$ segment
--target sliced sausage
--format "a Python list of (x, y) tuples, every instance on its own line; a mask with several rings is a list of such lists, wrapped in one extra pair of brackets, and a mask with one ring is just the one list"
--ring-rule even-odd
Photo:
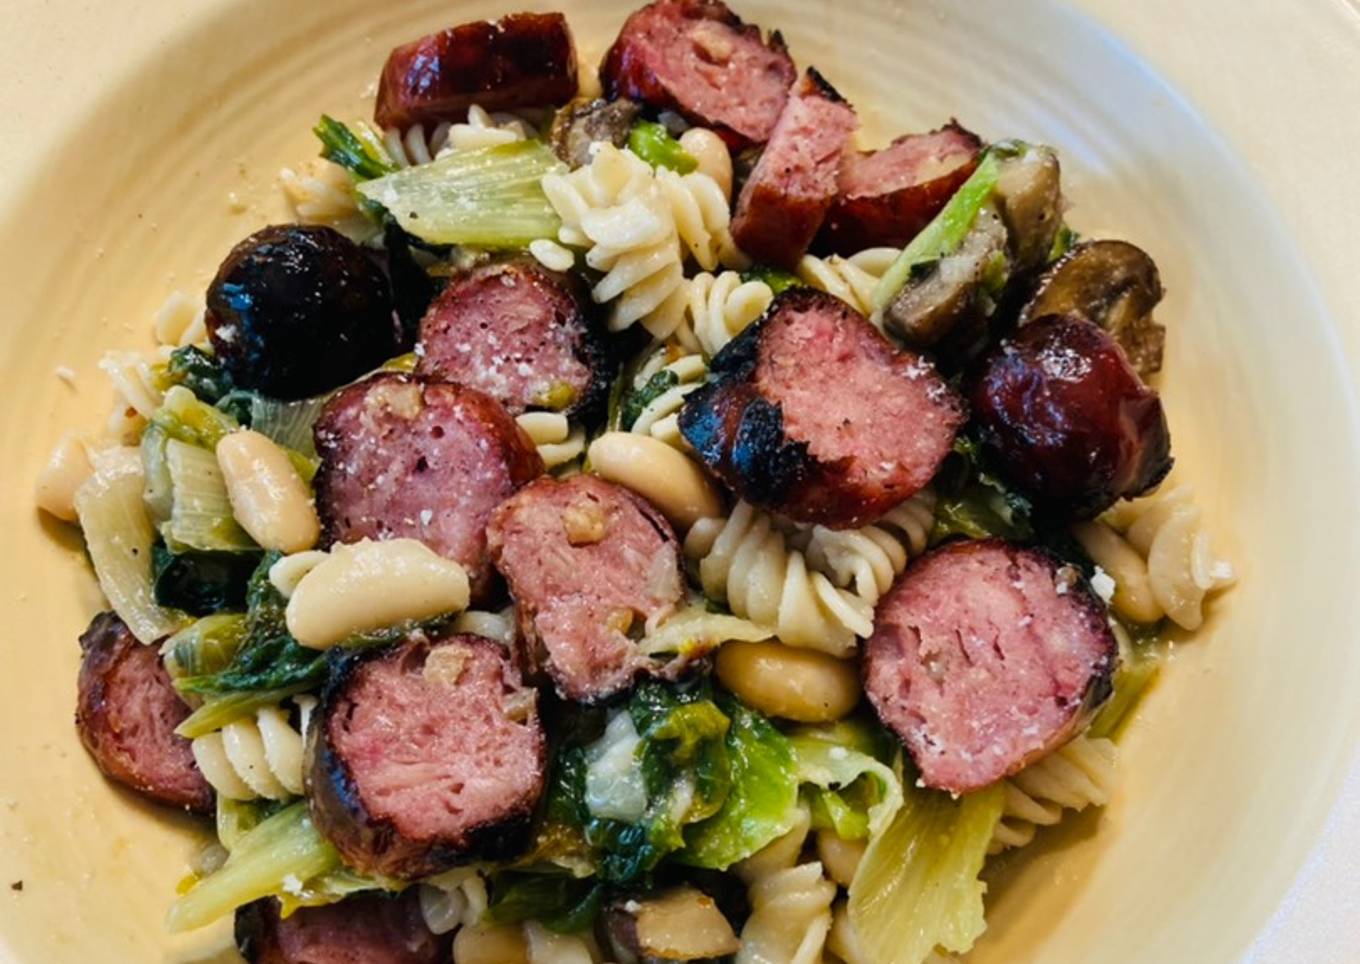
[(187, 739), (173, 732), (190, 712), (176, 692), (155, 646), (141, 645), (115, 613), (107, 612), (97, 615), (80, 638), (83, 659), (79, 675), (76, 723), (82, 743), (105, 776), (160, 802), (203, 813), (212, 811), (213, 791), (199, 770)]
[(477, 389), (500, 401), (513, 416), (531, 409), (548, 409), (576, 414), (597, 413), (605, 403), (615, 369), (604, 338), (587, 311), (588, 299), (574, 278), (547, 270), (531, 258), (521, 257), (482, 265), (454, 279), (432, 305), (421, 321), (415, 373)]
[(1072, 737), (1109, 694), (1118, 651), (1104, 607), (1075, 571), (1042, 551), (1021, 548), (998, 540), (952, 542), (914, 561), (878, 604), (873, 635), (864, 643), (864, 688), (881, 721), (902, 739), (926, 785), (960, 794), (978, 789), (1019, 770)]
[(709, 468), (746, 500), (798, 521), (853, 528), (872, 520), (925, 486), (950, 450), (964, 418), (963, 404), (925, 358), (895, 347), (864, 318), (838, 298), (799, 287), (780, 293), (761, 320), (746, 329), (713, 358), (709, 383), (689, 395), (679, 418), (680, 430)]
[(903, 247), (934, 218), (977, 166), (983, 144), (977, 136), (951, 120), (948, 125), (927, 133), (903, 135), (878, 152), (846, 152), (840, 169), (837, 196), (826, 217), (817, 242), (819, 248), (847, 256), (864, 249), (877, 246)]
[(1131, 498), (1153, 489), (1172, 468), (1169, 431), (1159, 395), (1141, 381), (1112, 335), (1077, 315), (1050, 315), (1024, 326), (982, 360), (981, 373), (972, 390), (972, 409), (983, 442), (995, 457), (1004, 475), (1046, 511), (1063, 517), (1092, 517), (1122, 498)]
[(626, 145), (632, 128), (640, 113), (639, 105), (625, 98), (611, 100), (581, 98), (562, 107), (555, 115), (550, 130), (549, 140), (556, 155), (574, 168), (586, 165), (591, 159), (589, 150), (592, 143), (605, 142), (621, 148)]
[(485, 599), (493, 583), (483, 527), (497, 504), (544, 470), (532, 443), (501, 404), (475, 389), (390, 372), (376, 374), (337, 393), (326, 403), (313, 430), (321, 464), (315, 480), (318, 510), (324, 525), (324, 544), (357, 542), (362, 539), (416, 538), (467, 567), (475, 600)]
[(244, 239), (228, 253), (208, 289), (206, 323), (213, 348), (237, 387), (284, 399), (298, 399), (326, 392), (370, 370), (396, 353), (399, 337), (388, 281), (357, 244), (328, 226), (291, 224), (266, 227)]
[(546, 671), (564, 698), (585, 702), (601, 699), (627, 688), (640, 673), (674, 674), (684, 661), (660, 668), (639, 650), (637, 640), (644, 628), (674, 611), (684, 595), (680, 543), (667, 520), (643, 499), (627, 489), (592, 475), (580, 475), (564, 480), (543, 477), (521, 490), (496, 510), (488, 528), (489, 548), (517, 603), (523, 641), (521, 663), (529, 672)]
[(501, 645), (478, 636), (460, 635), (431, 639), (415, 633), (406, 641), (388, 650), (340, 656), (333, 665), (308, 742), (305, 772), (311, 814), (319, 831), (335, 845), (347, 865), (363, 873), (415, 880), (476, 859), (494, 860), (515, 856), (526, 842), (531, 816), (544, 787), (546, 749), (533, 690), (525, 687)]
[(462, 122), (474, 103), (489, 111), (563, 103), (578, 93), (577, 65), (573, 40), (563, 13), (514, 13), (495, 21), (477, 21), (450, 28), (392, 49), (380, 77), (374, 116), (378, 127), (405, 129), (415, 123)]
[(437, 936), (425, 925), (415, 887), (393, 896), (380, 892), (361, 892), (329, 905), (299, 908), (283, 919), (276, 899), (262, 899), (237, 909), (235, 917), (235, 938), (238, 950), (249, 964), (437, 964), (449, 960), (450, 938)]
[(730, 228), (739, 247), (757, 261), (791, 269), (808, 249), (837, 193), (837, 178), (842, 156), (857, 124), (853, 109), (817, 71), (810, 67), (792, 90), (764, 152), (741, 191)]
[(721, 0), (657, 0), (630, 15), (604, 59), (600, 74), (608, 98), (628, 97), (655, 111), (675, 110), (693, 124), (707, 127), (722, 135), (733, 149), (767, 142), (783, 107), (797, 72), (778, 31), (762, 41), (760, 27), (743, 23)]

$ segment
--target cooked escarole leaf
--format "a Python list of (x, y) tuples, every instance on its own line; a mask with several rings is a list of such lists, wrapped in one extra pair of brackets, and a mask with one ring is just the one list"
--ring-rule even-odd
[(990, 467), (980, 444), (971, 436), (959, 435), (952, 451), (936, 480), (937, 501), (931, 539), (932, 544), (954, 535), (976, 538), (1000, 537), (1015, 540), (1027, 540), (1035, 534), (1031, 519), (1032, 505), (1026, 498), (1006, 485)]
[(175, 685), (179, 692), (205, 698), (204, 704), (194, 711), (176, 730), (183, 736), (193, 737), (218, 728), (234, 719), (293, 694), (315, 688), (324, 679), (326, 668), (324, 652), (303, 647), (288, 633), (284, 619), (285, 601), (269, 581), (268, 570), (280, 556), (276, 551), (265, 553), (251, 577), (246, 591), (247, 611), (244, 615), (244, 639), (234, 649), (225, 665), (209, 664), (205, 672), (176, 678)]
[(730, 789), (720, 809), (713, 816), (684, 828), (686, 846), (677, 859), (695, 866), (723, 870), (759, 850), (789, 830), (795, 814), (799, 777), (796, 753), (789, 740), (766, 719), (731, 697), (721, 696), (718, 704), (731, 721), (725, 740), (730, 770)]
[(257, 554), (237, 552), (188, 552), (176, 554), (158, 543), (153, 549), (153, 569), (155, 598), (160, 605), (177, 608), (196, 616), (202, 616), (244, 607), (247, 583), (258, 561)]
[(187, 624), (188, 615), (157, 603), (153, 579), (153, 547), (157, 534), (143, 500), (145, 478), (140, 450), (131, 447), (107, 449), (93, 457), (94, 473), (77, 491), (73, 501), (92, 563), (103, 594), (137, 639), (149, 645)]
[(937, 946), (953, 953), (965, 953), (985, 929), (983, 898), (986, 887), (978, 878), (1004, 801), (1000, 784), (953, 800), (947, 793), (907, 786), (901, 808), (883, 831), (871, 839), (849, 889), (849, 917), (866, 958), (886, 964), (920, 964)]
[(174, 552), (201, 551), (258, 551), (258, 546), (234, 519), (225, 480), (212, 451), (171, 438), (166, 443), (166, 465), (171, 485), (171, 511), (169, 520), (160, 527), (167, 545)]
[(976, 169), (950, 199), (936, 217), (910, 241), (880, 280), (871, 298), (876, 316), (881, 313), (916, 272), (956, 250), (973, 225), (983, 207), (991, 198), (995, 190), (1000, 172), (1001, 151), (999, 144), (985, 151)]
[(358, 123), (352, 128), (324, 113), (313, 131), (322, 144), (321, 157), (343, 167), (359, 180), (366, 180), (380, 177), (398, 170), (382, 141), (366, 124)]
[(225, 669), (246, 641), (248, 628), (245, 613), (221, 612), (202, 617), (168, 638), (162, 646), (166, 667), (173, 678), (211, 674)]
[(171, 353), (166, 368), (166, 378), (170, 385), (178, 385), (187, 388), (199, 399), (208, 404), (215, 404), (230, 392), (234, 386), (232, 378), (215, 357), (197, 346), (189, 345), (174, 349)]
[(256, 899), (269, 896), (283, 896), (303, 889), (308, 883), (342, 867), (336, 850), (313, 826), (305, 801), (299, 801), (263, 820), (236, 840), (224, 865), (214, 873), (202, 879), (172, 905), (167, 920), (168, 929), (173, 932), (188, 931), (205, 925)]
[(853, 721), (844, 721), (836, 725), (799, 728), (789, 738), (797, 763), (797, 781), (806, 785), (804, 793), (811, 811), (814, 827), (832, 829), (843, 839), (860, 839), (881, 833), (902, 804), (903, 794), (899, 780), (891, 768), (875, 756), (876, 742), (866, 725)]
[(631, 129), (628, 138), (628, 148), (640, 158), (652, 166), (669, 168), (680, 174), (686, 174), (698, 168), (697, 160), (682, 147), (678, 139), (674, 137), (664, 125), (654, 121), (638, 120)]
[(543, 175), (563, 167), (549, 147), (534, 139), (493, 147), (457, 151), (436, 160), (358, 184), (359, 196), (385, 208), (405, 232), (429, 244), (455, 244), (494, 248), (519, 248), (536, 239), (555, 237), (561, 223), (539, 184)]
[(551, 930), (563, 933), (579, 932), (592, 925), (600, 909), (605, 888), (594, 878), (578, 878), (566, 873), (525, 873), (509, 871), (496, 875), (493, 880), (491, 900), (487, 912), (488, 919), (498, 923), (516, 923), (534, 919)]

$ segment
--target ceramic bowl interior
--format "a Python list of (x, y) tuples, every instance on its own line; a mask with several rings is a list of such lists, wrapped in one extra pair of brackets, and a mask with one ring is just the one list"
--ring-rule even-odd
[[(971, 958), (974, 962), (1231, 960), (1249, 943), (1302, 861), (1337, 790), (1341, 758), (1357, 737), (1351, 706), (1360, 680), (1360, 645), (1340, 600), (1353, 591), (1357, 545), (1338, 536), (1334, 506), (1351, 506), (1360, 483), (1352, 397), (1329, 321), (1304, 267), (1240, 163), (1199, 116), (1124, 47), (1073, 12), (1049, 3), (970, 2), (742, 0), (741, 14), (784, 32), (799, 63), (816, 65), (859, 107), (865, 147), (955, 118), (988, 137), (1019, 136), (1060, 148), (1072, 223), (1082, 233), (1129, 238), (1154, 254), (1170, 293), (1158, 313), (1170, 331), (1162, 387), (1173, 430), (1178, 482), (1194, 486), (1208, 522), (1242, 574), (1201, 633), (1181, 646), (1124, 742), (1123, 784), (1111, 807), (1064, 822), (1036, 846), (990, 871), (990, 930)], [(71, 721), (78, 653), (74, 638), (101, 603), (74, 531), (39, 517), (30, 505), (29, 484), (61, 431), (95, 428), (111, 400), (95, 362), (107, 347), (149, 347), (151, 315), (173, 288), (198, 297), (230, 244), (284, 213), (275, 180), (279, 168), (315, 156), (310, 128), (322, 110), (343, 118), (368, 115), (377, 71), (391, 45), (453, 22), (500, 15), (510, 9), (491, 1), (381, 3), (226, 0), (185, 21), (168, 44), (138, 51), (119, 82), (88, 95), (63, 123), (67, 138), (29, 181), (9, 186), (0, 205), (0, 266), (10, 310), (0, 333), (0, 366), (10, 399), (0, 410), (0, 451), (5, 452), (1, 582), (9, 591), (0, 643), (0, 879), (0, 913), (0, 957), (37, 961), (233, 959), (226, 925), (171, 941), (161, 919), (202, 833), (103, 781), (79, 747)], [(597, 62), (630, 5), (563, 0), (585, 62)], [(63, 366), (76, 374), (69, 385), (53, 374)]]

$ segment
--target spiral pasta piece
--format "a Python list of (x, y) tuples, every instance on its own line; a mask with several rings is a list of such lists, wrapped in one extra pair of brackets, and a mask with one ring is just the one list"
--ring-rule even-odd
[(563, 467), (577, 460), (585, 451), (586, 442), (585, 429), (581, 426), (572, 426), (565, 414), (554, 412), (528, 412), (518, 416), (516, 421), (533, 442), (547, 469), (551, 470)]
[(1083, 734), (1003, 782), (1004, 797), (1003, 810), (988, 851), (992, 854), (1031, 843), (1039, 827), (1052, 826), (1060, 821), (1065, 811), (1080, 811), (1089, 806), (1104, 806), (1109, 802), (1117, 776), (1118, 750), (1110, 739), (1088, 737)]
[(874, 523), (854, 529), (835, 530), (819, 525), (809, 529), (804, 549), (809, 565), (828, 576), (836, 586), (850, 589), (871, 606), (885, 593), (910, 560), (925, 550), (933, 524), (936, 499), (933, 489), (927, 488), (895, 507)]
[(293, 699), (302, 711), (303, 722), (300, 731), (290, 724), (287, 711), (280, 706), (259, 707), (254, 716), (232, 721), (217, 731), (195, 738), (191, 745), (193, 755), (206, 780), (221, 795), (232, 800), (250, 800), (257, 799), (284, 800), (301, 795), (303, 791), (303, 758), (304, 736), (308, 718), (316, 702), (313, 697), (300, 696)]
[(470, 926), (479, 922), (488, 905), (488, 891), (485, 881), (475, 867), (459, 867), (426, 880), (419, 885), (418, 895), (422, 916), (428, 928), (436, 935), (446, 934), (461, 926)]
[(851, 592), (837, 587), (823, 574), (809, 569), (803, 553), (788, 546), (785, 534), (775, 527), (769, 516), (740, 501), (727, 518), (700, 519), (686, 535), (684, 547), (687, 557), (697, 564), (701, 584), (709, 597), (726, 601), (734, 614), (771, 629), (786, 644), (818, 649), (836, 656), (846, 656), (853, 650), (856, 636), (869, 636), (873, 626), (873, 605)]
[(359, 210), (353, 179), (345, 169), (327, 160), (317, 160), (298, 170), (286, 167), (280, 170), (278, 177), (281, 188), (296, 220), (301, 223), (321, 225), (331, 227), (355, 241), (361, 242), (376, 235), (379, 229)]
[(747, 883), (751, 914), (741, 932), (741, 947), (736, 956), (737, 964), (819, 964), (832, 920), (831, 906), (837, 891), (836, 885), (826, 878), (820, 863), (814, 861), (800, 864), (798, 860), (810, 829), (810, 814), (800, 806), (791, 830), (736, 866), (733, 870)]
[(1117, 614), (1140, 623), (1152, 623), (1164, 616), (1185, 630), (1196, 630), (1203, 622), (1203, 605), (1207, 596), (1230, 586), (1236, 579), (1231, 565), (1216, 554), (1202, 522), (1202, 511), (1193, 504), (1192, 490), (1182, 487), (1115, 507), (1098, 520), (1077, 525), (1073, 533), (1093, 560), (1115, 581), (1112, 606)]
[(808, 285), (839, 298), (870, 318), (873, 314), (872, 294), (880, 279), (900, 253), (899, 248), (879, 247), (864, 250), (848, 257), (834, 255), (824, 258), (805, 254), (796, 267), (796, 273)]
[(134, 351), (107, 351), (97, 365), (112, 382), (116, 393), (116, 405), (131, 409), (144, 418), (150, 418), (163, 402), (165, 394), (154, 366), (168, 359), (170, 347), (164, 345), (153, 354), (149, 355)]
[(685, 354), (672, 358), (673, 352), (661, 351), (652, 355), (638, 371), (634, 379), (634, 387), (642, 387), (660, 372), (671, 372), (676, 378), (676, 384), (655, 398), (644, 407), (628, 430), (638, 434), (649, 435), (676, 448), (689, 449), (680, 432), (677, 420), (687, 395), (701, 386), (707, 374), (707, 365), (701, 355)]
[(684, 263), (688, 257), (708, 272), (720, 264), (740, 264), (742, 260), (731, 238), (729, 205), (719, 185), (709, 175), (695, 171), (685, 175), (664, 168), (655, 170), (630, 151), (603, 142), (595, 146), (591, 163), (570, 172), (544, 175), (541, 186), (563, 223), (557, 238), (562, 244), (586, 249), (586, 264), (605, 275), (592, 290), (593, 301), (611, 305), (609, 328), (617, 332), (640, 322), (657, 339), (667, 339), (683, 322), (688, 291), (684, 283)]
[(674, 333), (676, 340), (691, 351), (701, 351), (709, 359), (723, 348), (729, 341), (764, 314), (774, 297), (772, 289), (762, 280), (743, 281), (737, 272), (726, 271), (716, 275), (703, 271), (687, 281), (687, 296), (684, 320)]

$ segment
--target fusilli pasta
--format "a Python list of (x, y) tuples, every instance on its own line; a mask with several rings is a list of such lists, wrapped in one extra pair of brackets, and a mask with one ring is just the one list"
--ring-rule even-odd
[(301, 729), (294, 729), (288, 720), (288, 712), (280, 706), (260, 707), (253, 716), (229, 722), (222, 729), (193, 739), (191, 748), (196, 761), (206, 780), (222, 796), (235, 800), (250, 800), (260, 798), (283, 800), (303, 794), (303, 747), (306, 728), (315, 699), (308, 696), (298, 696), (293, 699), (300, 710), (302, 721)]
[(707, 272), (721, 264), (740, 264), (741, 259), (731, 239), (729, 205), (719, 185), (710, 176), (698, 172), (682, 175), (665, 168), (654, 169), (630, 151), (605, 143), (594, 145), (591, 163), (568, 173), (550, 173), (542, 179), (543, 190), (562, 221), (558, 240), (568, 246), (586, 249), (586, 264), (605, 275), (592, 290), (592, 297), (599, 304), (611, 304), (610, 329), (618, 332), (640, 321), (658, 340), (667, 338), (683, 323), (688, 292), (684, 282), (684, 262), (688, 256)]
[(164, 401), (164, 393), (161, 381), (155, 370), (156, 363), (163, 363), (168, 357), (170, 349), (163, 345), (155, 354), (149, 355), (133, 351), (110, 351), (105, 353), (97, 365), (111, 380), (117, 394), (116, 404), (131, 409), (144, 418), (149, 418)]
[(894, 508), (873, 524), (850, 530), (835, 530), (819, 525), (808, 529), (804, 549), (809, 565), (830, 577), (836, 586), (850, 589), (872, 607), (906, 566), (908, 561), (925, 550), (933, 523), (936, 498), (932, 489), (927, 488)]
[(634, 388), (640, 388), (656, 375), (664, 371), (675, 375), (678, 382), (644, 406), (629, 429), (634, 433), (648, 435), (675, 447), (683, 449), (689, 448), (679, 431), (678, 418), (686, 396), (702, 384), (707, 373), (707, 365), (700, 354), (682, 354), (676, 357), (674, 351), (662, 350), (653, 354), (639, 369), (634, 379)]
[(584, 453), (586, 444), (585, 429), (580, 426), (572, 426), (565, 414), (554, 412), (528, 412), (517, 417), (517, 422), (534, 443), (547, 469), (551, 470), (559, 468), (575, 461)]
[(298, 171), (284, 167), (279, 173), (280, 185), (296, 219), (301, 223), (329, 226), (354, 240), (362, 242), (376, 235), (379, 229), (359, 210), (353, 180), (345, 169), (329, 161), (317, 159)]
[(175, 289), (153, 316), (153, 331), (158, 344), (175, 347), (202, 343), (207, 340), (205, 320), (206, 310), (202, 303), (196, 303), (182, 292)]
[(1115, 785), (1118, 757), (1117, 747), (1111, 740), (1080, 735), (1059, 749), (1030, 765), (1003, 783), (1004, 801), (1002, 815), (988, 850), (993, 854), (1030, 843), (1039, 828), (1057, 824), (1066, 810), (1082, 811), (1089, 806), (1104, 806), (1108, 801)]
[(710, 358), (723, 348), (729, 341), (761, 316), (775, 296), (767, 283), (757, 280), (743, 282), (737, 272), (727, 271), (716, 275), (704, 271), (686, 281), (687, 293), (684, 319), (673, 337), (690, 351), (701, 351)]
[(474, 104), (469, 110), (467, 120), (456, 124), (440, 123), (427, 132), (423, 124), (416, 124), (403, 131), (391, 127), (383, 131), (381, 140), (390, 158), (400, 168), (422, 165), (454, 151), (498, 146), (536, 137), (536, 127), (527, 116), (508, 112), (491, 113)]
[(1138, 622), (1149, 623), (1165, 616), (1187, 631), (1197, 629), (1202, 623), (1205, 596), (1230, 586), (1235, 578), (1231, 564), (1216, 556), (1190, 489), (1182, 487), (1114, 507), (1098, 521), (1078, 525), (1073, 532), (1091, 557), (1115, 582), (1112, 606), (1117, 614)]
[(486, 883), (475, 867), (459, 867), (420, 883), (418, 895), (421, 911), (426, 924), (433, 933), (440, 935), (448, 933), (461, 926), (476, 925), (488, 906), (488, 893)]
[(805, 810), (800, 809), (797, 821), (791, 830), (733, 869), (747, 882), (751, 913), (740, 934), (741, 947), (736, 956), (736, 964), (819, 964), (832, 920), (831, 906), (837, 892), (836, 884), (826, 879), (820, 862), (797, 863), (810, 828), (810, 818)]
[(797, 265), (796, 273), (808, 285), (839, 298), (867, 316), (873, 316), (872, 294), (880, 279), (900, 253), (899, 249), (888, 247), (868, 248), (849, 257), (836, 255), (820, 258), (810, 254), (804, 256)]
[(784, 533), (775, 527), (770, 516), (741, 501), (727, 518), (700, 519), (686, 535), (684, 547), (688, 558), (697, 563), (700, 581), (708, 597), (726, 601), (734, 614), (771, 629), (786, 644), (815, 648), (839, 657), (850, 654), (857, 637), (872, 633), (873, 606), (849, 590), (837, 588), (824, 574), (809, 569), (803, 553), (789, 546)]

